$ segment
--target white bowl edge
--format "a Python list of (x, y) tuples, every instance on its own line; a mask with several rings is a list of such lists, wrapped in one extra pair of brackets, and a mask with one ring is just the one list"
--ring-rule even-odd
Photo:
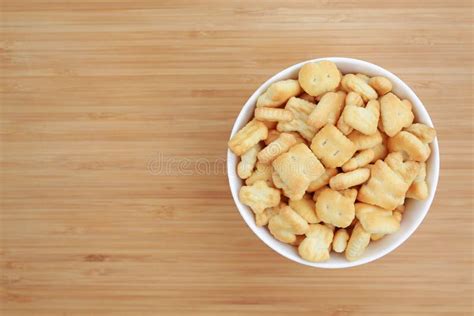
[[(304, 260), (299, 256), (295, 247), (278, 241), (269, 232), (267, 228), (256, 226), (253, 212), (239, 201), (238, 193), (243, 181), (237, 176), (236, 167), (239, 158), (228, 149), (227, 154), (227, 172), (232, 196), (239, 211), (244, 220), (253, 232), (269, 247), (286, 258), (304, 265), (321, 268), (348, 268), (371, 262), (384, 256), (398, 247), (410, 237), (421, 223), (430, 209), (436, 190), (439, 178), (439, 151), (437, 137), (431, 144), (432, 153), (427, 163), (427, 179), (429, 190), (429, 196), (426, 200), (420, 201), (409, 199), (407, 203), (400, 230), (394, 234), (389, 235), (378, 241), (370, 243), (362, 258), (352, 262), (347, 261), (341, 254), (331, 253), (331, 259), (325, 262), (317, 263)], [(393, 83), (393, 92), (402, 98), (406, 98), (412, 102), (416, 121), (434, 127), (431, 119), (423, 104), (411, 88), (395, 75), (381, 67), (362, 60), (340, 57), (329, 57), (309, 60), (293, 65), (281, 71), (270, 78), (256, 90), (246, 102), (239, 114), (232, 129), (230, 138), (251, 119), (255, 105), (256, 100), (268, 87), (272, 83), (282, 79), (296, 78), (299, 70), (304, 63), (326, 60), (334, 62), (343, 73), (362, 73), (372, 76), (378, 75), (387, 77)]]

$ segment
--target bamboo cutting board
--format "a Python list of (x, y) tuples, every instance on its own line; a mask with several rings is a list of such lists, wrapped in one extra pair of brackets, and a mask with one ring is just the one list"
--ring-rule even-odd
[[(265, 314), (372, 315), (467, 315), (473, 312), (472, 243), (473, 216), (472, 2), (468, 1), (263, 1), (256, 1), (48, 0), (3, 0), (1, 5), (0, 84), (1, 118), (1, 210), (0, 215), (1, 315), (182, 315)], [(233, 122), (244, 102), (262, 82), (281, 69), (303, 60), (327, 56), (353, 57), (376, 63), (395, 73), (412, 86), (426, 106), (438, 131), (442, 167), (438, 191), (429, 215), (412, 237), (394, 252), (372, 264), (344, 270), (321, 270), (297, 265), (272, 252), (246, 227), (231, 199), (224, 168), (227, 139)]]

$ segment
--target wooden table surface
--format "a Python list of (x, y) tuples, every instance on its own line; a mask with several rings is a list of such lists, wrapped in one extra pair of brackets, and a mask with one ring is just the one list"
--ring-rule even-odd
[[(277, 314), (346, 315), (467, 315), (473, 313), (473, 157), (473, 86), (472, 1), (418, 1), (221, 1), (3, 0), (1, 7), (1, 181), (1, 250), (1, 315), (169, 315)], [(298, 61), (325, 56), (346, 56), (367, 60), (393, 71), (413, 87), (428, 109), (439, 133), (442, 169), (437, 194), (429, 215), (413, 236), (396, 251), (371, 264), (344, 270), (323, 270), (306, 267), (288, 261), (265, 246), (244, 224), (231, 198), (223, 165), (231, 126), (245, 100), (267, 77)]]

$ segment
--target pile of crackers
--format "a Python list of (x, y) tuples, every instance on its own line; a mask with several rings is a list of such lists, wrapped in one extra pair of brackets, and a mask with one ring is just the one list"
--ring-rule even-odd
[(415, 122), (411, 102), (392, 93), (392, 83), (385, 77), (369, 77), (363, 74), (342, 74), (335, 64), (329, 61), (305, 64), (299, 71), (298, 78), (275, 82), (258, 98), (253, 119), (234, 135), (228, 143), (230, 149), (241, 159), (237, 167), (238, 176), (245, 181), (239, 192), (241, 202), (253, 209), (257, 226), (268, 226), (270, 233), (279, 241), (296, 246), (301, 257), (312, 262), (328, 261), (331, 251), (344, 254), (347, 260), (352, 261), (359, 259), (371, 241), (376, 241), (399, 230), (405, 208), (406, 198), (422, 200), (427, 198), (429, 189), (426, 180), (426, 162), (431, 152), (429, 144), (436, 136), (435, 130), (427, 125)]

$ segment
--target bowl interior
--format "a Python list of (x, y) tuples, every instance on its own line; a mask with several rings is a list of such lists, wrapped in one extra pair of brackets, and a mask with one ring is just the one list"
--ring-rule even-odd
[[(326, 268), (342, 268), (354, 266), (366, 263), (381, 257), (390, 252), (404, 242), (417, 228), (427, 213), (432, 202), (436, 189), (439, 173), (439, 156), (437, 138), (431, 144), (432, 153), (427, 162), (427, 181), (429, 189), (429, 197), (423, 201), (408, 199), (400, 230), (377, 241), (370, 243), (362, 258), (353, 262), (349, 262), (340, 254), (332, 252), (330, 260), (320, 263), (309, 262), (299, 256), (296, 248), (278, 241), (271, 235), (266, 227), (256, 227), (253, 211), (238, 200), (238, 193), (243, 182), (237, 175), (236, 168), (239, 158), (229, 150), (227, 156), (227, 169), (232, 196), (242, 216), (247, 224), (252, 230), (264, 243), (283, 256), (299, 263), (315, 267)], [(248, 122), (253, 115), (256, 100), (268, 87), (272, 82), (291, 78), (296, 79), (301, 66), (307, 62), (323, 60), (332, 60), (343, 73), (362, 73), (372, 76), (378, 75), (387, 77), (393, 83), (393, 92), (401, 98), (406, 98), (412, 102), (416, 122), (420, 122), (430, 126), (434, 126), (423, 104), (411, 89), (405, 83), (392, 73), (376, 65), (356, 59), (332, 57), (310, 60), (294, 65), (280, 72), (265, 82), (248, 100), (241, 111), (234, 125), (231, 135), (232, 136)]]

